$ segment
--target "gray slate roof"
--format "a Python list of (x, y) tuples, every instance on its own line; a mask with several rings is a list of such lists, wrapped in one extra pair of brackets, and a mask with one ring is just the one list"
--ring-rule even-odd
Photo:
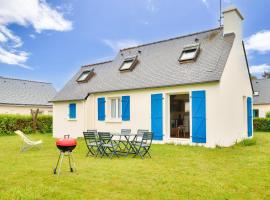
[[(114, 91), (149, 88), (178, 85), (198, 83), (215, 81), (219, 81), (222, 74), (234, 40), (235, 34), (230, 34), (223, 36), (223, 29), (213, 29), (207, 31), (151, 43), (121, 50), (113, 61), (83, 66), (55, 97), (52, 101), (80, 100), (85, 99), (88, 95), (92, 93)], [(196, 61), (184, 64), (180, 64), (178, 60), (183, 48), (187, 45), (194, 44), (196, 39), (199, 39), (200, 45), (200, 53)], [(119, 69), (124, 59), (138, 55), (138, 63), (132, 72), (120, 72)], [(77, 83), (77, 79), (83, 71), (88, 70), (94, 68), (96, 75), (87, 83)]]
[(0, 104), (6, 104), (27, 105), (41, 105), (48, 106), (52, 104), (48, 102), (56, 95), (56, 91), (52, 84), (50, 83), (39, 82), (26, 80), (14, 79), (2, 77), (0, 77)]
[(254, 90), (254, 92), (259, 92), (259, 96), (254, 96), (253, 99), (254, 104), (270, 104), (270, 79), (261, 79), (257, 80), (253, 80), (252, 82)]

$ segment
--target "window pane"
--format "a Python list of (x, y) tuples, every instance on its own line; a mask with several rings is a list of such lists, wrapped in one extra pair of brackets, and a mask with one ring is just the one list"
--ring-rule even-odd
[(258, 109), (254, 109), (253, 112), (253, 117), (259, 117), (259, 110)]
[(79, 78), (78, 77), (78, 81), (84, 81), (86, 79), (90, 72), (83, 72)]
[(184, 51), (181, 57), (181, 60), (186, 60), (193, 59), (195, 57), (196, 49), (194, 49), (190, 50)]
[(259, 94), (258, 90), (257, 92), (256, 90), (254, 93), (254, 96), (258, 96)]
[(121, 99), (118, 99), (118, 118), (121, 118)]
[(121, 70), (126, 70), (130, 69), (131, 66), (133, 62), (133, 60), (129, 60), (131, 61), (125, 61), (120, 69)]
[(111, 118), (116, 118), (116, 99), (111, 99)]

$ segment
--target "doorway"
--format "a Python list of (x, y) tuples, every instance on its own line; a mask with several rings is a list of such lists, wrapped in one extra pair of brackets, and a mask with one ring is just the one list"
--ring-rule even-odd
[(170, 95), (170, 137), (173, 138), (182, 138), (189, 139), (190, 137), (190, 107), (189, 94), (178, 94), (176, 95)]

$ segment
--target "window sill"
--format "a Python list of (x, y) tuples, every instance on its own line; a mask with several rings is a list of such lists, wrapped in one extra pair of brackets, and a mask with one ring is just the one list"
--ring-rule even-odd
[(123, 121), (120, 119), (109, 119), (104, 122), (108, 123), (121, 123)]
[(68, 118), (68, 121), (77, 121), (77, 118)]

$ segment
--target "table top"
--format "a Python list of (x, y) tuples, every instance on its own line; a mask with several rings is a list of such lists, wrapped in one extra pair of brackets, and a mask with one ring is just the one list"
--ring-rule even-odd
[(136, 136), (141, 135), (143, 134), (139, 134), (125, 133), (111, 133), (111, 135), (116, 136)]

